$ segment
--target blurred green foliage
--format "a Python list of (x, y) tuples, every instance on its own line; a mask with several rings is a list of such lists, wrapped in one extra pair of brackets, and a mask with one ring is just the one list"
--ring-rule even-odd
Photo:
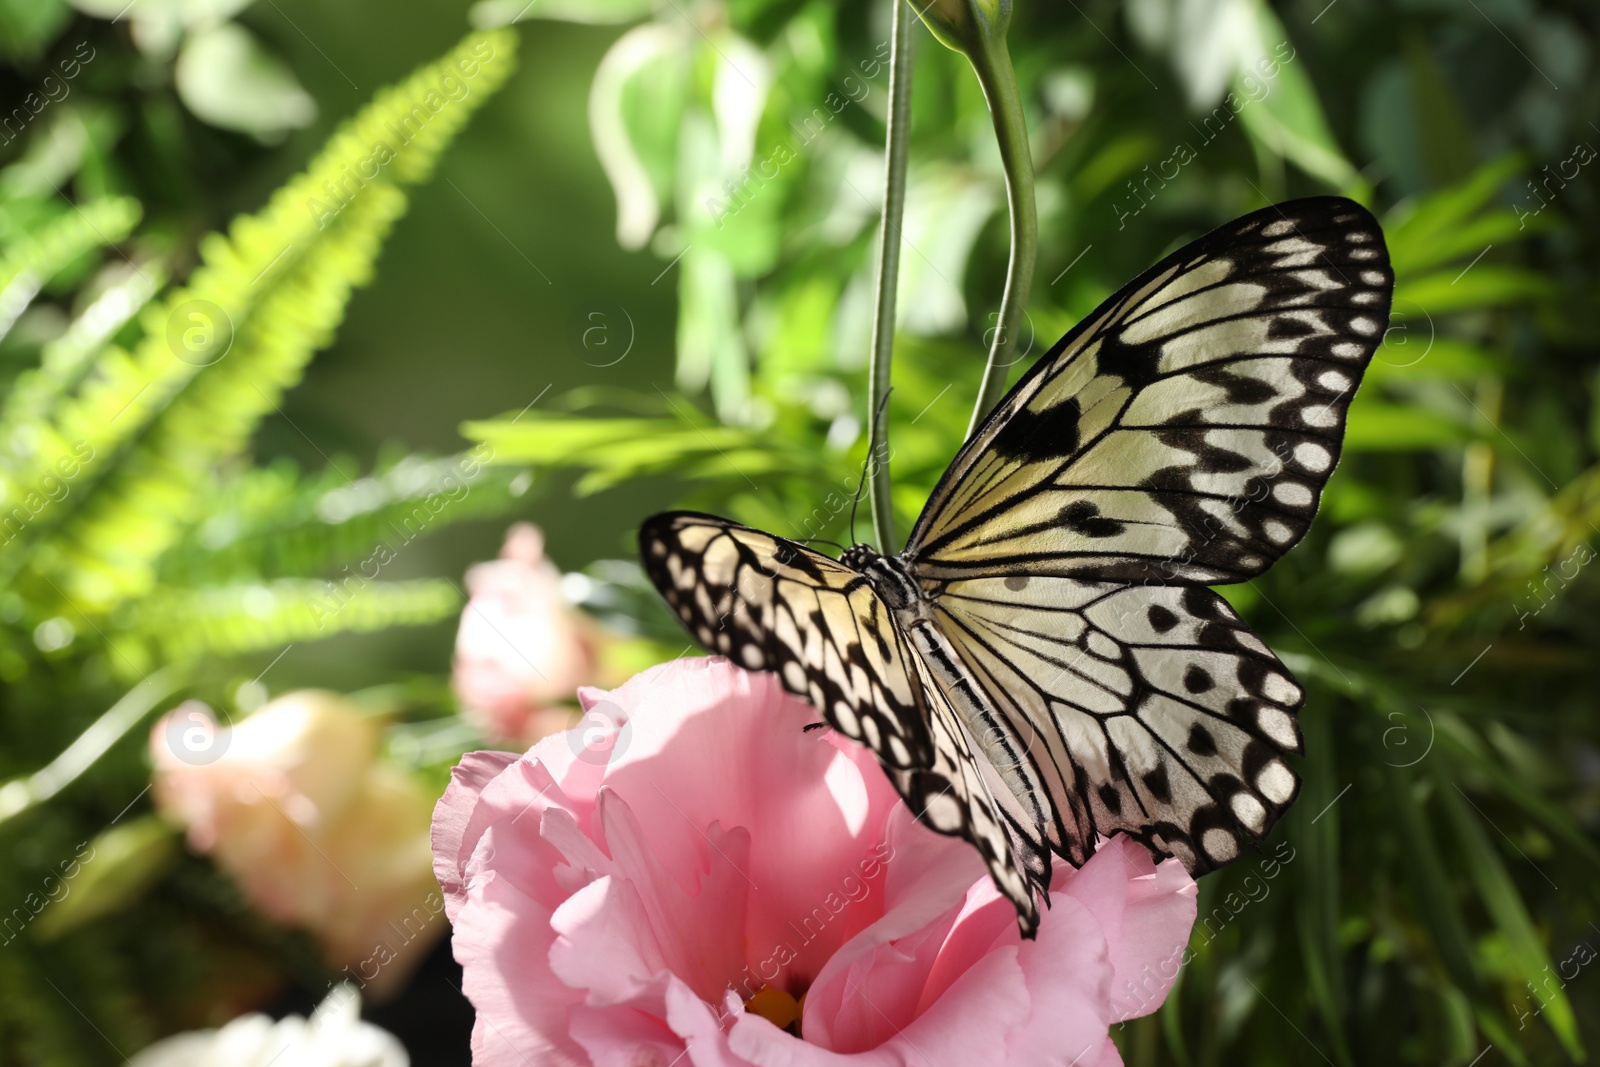
[[(447, 55), (376, 98), (260, 211), (198, 241), (198, 263), (180, 286), (166, 282), (172, 264), (186, 253), (166, 233), (139, 231), (141, 202), (128, 195), (83, 195), (82, 172), (99, 144), (90, 132), (41, 187), (30, 177), (56, 145), (47, 126), (0, 175), (0, 328), (10, 381), (0, 420), (0, 843), (9, 861), (1, 867), (0, 1063), (92, 1064), (174, 1029), (245, 1007), (278, 984), (286, 968), (313, 982), (321, 968), (305, 945), (251, 916), (226, 881), (179, 849), (172, 829), (151, 815), (122, 819), (149, 787), (138, 727), (182, 695), (200, 696), (223, 710), (260, 699), (252, 656), (345, 632), (438, 621), (460, 612), (460, 589), (449, 579), (392, 580), (385, 568), (414, 539), (466, 518), (505, 514), (515, 502), (515, 472), (484, 468), (485, 449), (443, 458), (392, 454), (359, 480), (332, 459), (321, 476), (250, 462), (249, 439), (337, 328), (353, 288), (368, 283), (379, 248), (408, 203), (404, 187), (426, 180), (446, 143), (511, 74), (517, 37), (497, 30), (472, 34)], [(85, 858), (59, 903), (58, 858)], [(438, 716), (453, 709), (434, 692), (422, 701)], [(79, 201), (51, 186), (78, 180)]]

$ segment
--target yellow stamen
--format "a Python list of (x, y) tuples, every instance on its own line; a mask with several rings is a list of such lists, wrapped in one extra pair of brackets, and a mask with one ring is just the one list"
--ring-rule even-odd
[(744, 1003), (747, 1011), (765, 1018), (781, 1029), (798, 1034), (802, 1011), (803, 999), (797, 1000), (787, 992), (773, 987), (764, 987)]

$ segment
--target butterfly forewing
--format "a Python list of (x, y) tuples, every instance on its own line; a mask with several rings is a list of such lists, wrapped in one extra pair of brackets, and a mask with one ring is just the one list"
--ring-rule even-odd
[(1093, 580), (1226, 583), (1260, 574), (1304, 535), (1339, 455), (1346, 410), (1387, 325), (1392, 279), (1380, 229), (1369, 213), (1346, 199), (1314, 198), (1267, 208), (1230, 223), (1151, 268), (1085, 320), (1031, 370), (960, 452), (917, 523), (906, 553), (918, 573), (932, 577), (1019, 573), (1063, 575)]
[(919, 688), (913, 680), (904, 642), (880, 599), (864, 576), (802, 545), (712, 516), (675, 511), (650, 518), (640, 530), (641, 555), (647, 571), (669, 604), (702, 645), (749, 669), (775, 671), (787, 690), (810, 701), (832, 726), (854, 740), (867, 742), (889, 767), (926, 766), (934, 756)]

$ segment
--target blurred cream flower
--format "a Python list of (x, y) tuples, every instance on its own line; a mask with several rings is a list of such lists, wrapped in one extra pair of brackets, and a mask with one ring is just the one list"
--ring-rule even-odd
[(561, 590), (561, 573), (544, 555), (544, 536), (537, 526), (521, 522), (509, 528), (500, 559), (473, 565), (465, 576), (470, 599), (463, 612), (456, 642), (453, 681), (464, 715), (493, 737), (532, 742), (552, 732), (569, 728), (578, 715), (562, 703), (573, 701), (578, 686), (595, 681), (600, 629), (571, 605)]
[(350, 984), (337, 986), (307, 1020), (295, 1015), (276, 1022), (261, 1013), (239, 1016), (220, 1029), (184, 1033), (159, 1041), (133, 1057), (130, 1067), (290, 1067), (409, 1067), (409, 1057), (400, 1042), (391, 1034), (359, 1018), (360, 998)]
[(429, 827), (433, 800), (416, 778), (377, 760), (380, 722), (337, 694), (307, 689), (271, 701), (233, 727), (216, 728), (207, 746), (185, 741), (209, 721), (204, 705), (189, 701), (155, 725), (151, 740), (156, 807), (185, 828), (190, 848), (208, 855), (237, 883), (253, 906), (278, 923), (307, 928), (318, 940), (328, 961), (379, 995), (401, 982), (444, 929), (441, 899), (430, 869)]

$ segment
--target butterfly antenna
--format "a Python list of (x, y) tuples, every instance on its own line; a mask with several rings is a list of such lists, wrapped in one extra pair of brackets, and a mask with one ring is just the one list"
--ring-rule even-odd
[(845, 551), (845, 546), (831, 540), (818, 538), (793, 538), (794, 541), (804, 544), (812, 544), (819, 543), (831, 546), (837, 549), (841, 552)]
[(869, 455), (863, 466), (857, 489), (852, 506), (850, 522), (850, 535), (852, 543), (857, 543), (854, 528), (858, 507), (866, 485), (869, 469), (873, 461), (873, 453), (877, 436), (875, 430), (881, 419), (893, 387), (885, 390), (880, 399), (869, 424)]

